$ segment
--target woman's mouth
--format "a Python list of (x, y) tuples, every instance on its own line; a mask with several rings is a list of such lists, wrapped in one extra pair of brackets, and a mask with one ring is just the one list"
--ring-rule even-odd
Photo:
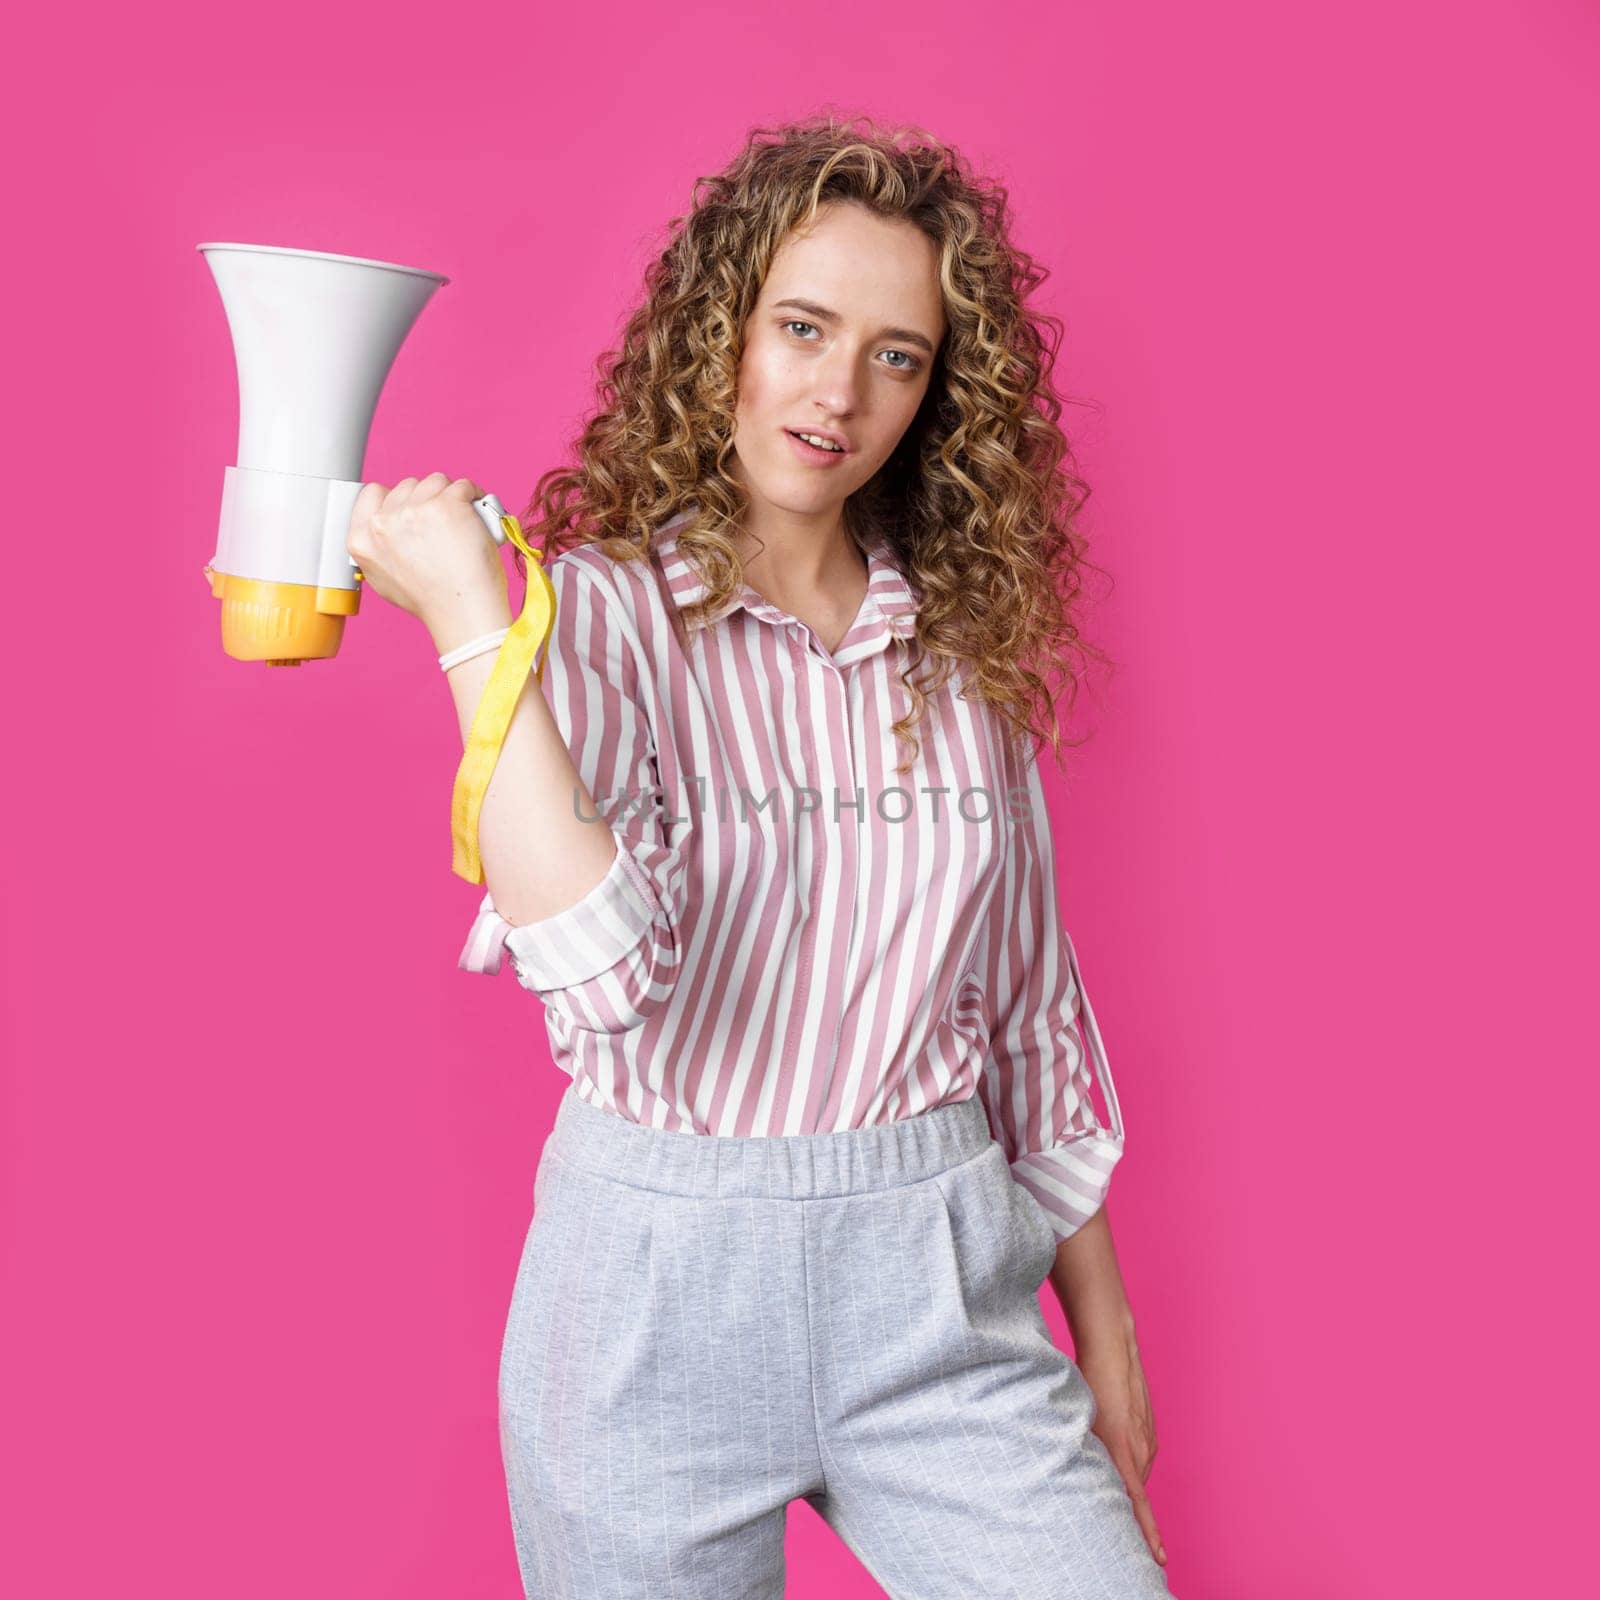
[(836, 464), (844, 460), (849, 452), (842, 449), (832, 449), (825, 446), (812, 444), (793, 431), (784, 428), (785, 435), (791, 440), (793, 448), (799, 457), (812, 465), (823, 466)]

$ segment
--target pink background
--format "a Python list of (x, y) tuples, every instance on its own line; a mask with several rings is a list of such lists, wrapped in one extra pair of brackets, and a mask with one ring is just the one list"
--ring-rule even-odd
[[(581, 6), (576, 18), (427, 7), (168, 8), (37, 11), (3, 96), (11, 181), (7, 353), (10, 822), (4, 918), (4, 1588), (23, 1596), (518, 1596), (494, 1414), (497, 1357), (538, 1154), (560, 1092), (534, 996), (454, 966), (478, 893), (450, 871), (449, 799), (459, 746), (449, 695), (418, 624), (369, 595), (337, 662), (275, 673), (226, 659), (205, 580), (237, 418), (232, 346), (200, 240), (259, 241), (389, 259), (450, 274), (397, 360), (374, 424), (366, 476), (470, 475), (515, 505), (565, 449), (663, 227), (750, 127), (831, 105), (924, 124), (1012, 183), (1019, 240), (1054, 270), (1043, 303), (1066, 319), (1067, 417), (1094, 493), (1085, 525), (1117, 583), (1092, 625), (1123, 669), (1083, 704), (1092, 740), (1053, 789), (1064, 904), (1110, 1049), (1130, 1136), (1111, 1205), (1160, 1426), (1151, 1493), (1183, 1600), (1571, 1594), (1591, 1571), (1592, 1251), (1593, 989), (1596, 13), (1577, 2), (1279, 5)], [(845, 1598), (879, 1591), (811, 1511), (789, 1517), (790, 1594)]]

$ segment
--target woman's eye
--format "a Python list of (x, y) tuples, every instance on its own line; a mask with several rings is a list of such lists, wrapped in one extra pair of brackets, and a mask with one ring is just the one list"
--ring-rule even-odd
[[(914, 373), (920, 370), (922, 363), (905, 352), (896, 350), (892, 350), (884, 353), (901, 357), (903, 364), (892, 364), (892, 370), (908, 373)], [(800, 319), (788, 319), (782, 325), (786, 330), (798, 328), (816, 330), (815, 325)]]

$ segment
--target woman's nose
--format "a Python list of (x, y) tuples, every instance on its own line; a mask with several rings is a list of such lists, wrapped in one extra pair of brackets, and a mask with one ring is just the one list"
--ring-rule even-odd
[(855, 408), (860, 378), (856, 369), (855, 359), (849, 351), (841, 346), (835, 348), (814, 371), (813, 402), (828, 417), (843, 419), (851, 415)]

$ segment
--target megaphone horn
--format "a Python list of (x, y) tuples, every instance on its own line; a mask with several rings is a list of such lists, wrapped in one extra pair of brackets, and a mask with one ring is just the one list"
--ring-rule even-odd
[[(216, 552), (202, 570), (221, 605), (222, 648), (235, 659), (285, 666), (336, 656), (346, 619), (359, 611), (361, 574), (345, 545), (377, 401), (401, 345), (436, 289), (450, 281), (443, 275), (393, 263), (286, 247), (212, 242), (199, 244), (222, 298), (235, 352), (240, 418), (237, 464), (226, 467)], [(495, 541), (504, 544), (515, 521), (490, 494), (473, 503)]]

